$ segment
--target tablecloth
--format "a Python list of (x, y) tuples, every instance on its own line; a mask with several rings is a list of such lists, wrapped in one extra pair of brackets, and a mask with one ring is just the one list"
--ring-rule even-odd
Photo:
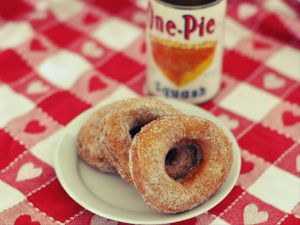
[[(87, 211), (70, 198), (63, 189), (56, 176), (53, 165), (53, 153), (58, 139), (69, 122), (80, 113), (113, 96), (146, 95), (144, 88), (145, 80), (145, 9), (148, 1), (140, 0), (89, 0), (83, 1), (35, 0), (19, 0), (9, 1), (1, 0), (0, 5), (0, 225), (55, 225), (62, 224), (75, 225), (125, 225), (123, 223), (106, 219)], [(194, 218), (173, 224), (180, 225), (263, 224), (300, 225), (300, 51), (300, 2), (295, 0), (230, 0), (228, 6), (224, 38), (224, 54), (222, 84), (221, 90), (215, 98), (199, 106), (209, 111), (226, 123), (236, 137), (241, 148), (242, 160), (241, 172), (236, 185), (227, 197), (220, 203), (209, 211)]]

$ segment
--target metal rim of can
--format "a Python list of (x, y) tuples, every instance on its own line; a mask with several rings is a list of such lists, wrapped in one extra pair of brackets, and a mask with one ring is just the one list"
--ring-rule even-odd
[(152, 1), (156, 1), (156, 2), (169, 7), (177, 9), (190, 10), (201, 9), (206, 8), (219, 4), (221, 2), (226, 0), (216, 0), (210, 3), (204, 4), (203, 5), (191, 6), (178, 5), (165, 2), (164, 2), (160, 0), (154, 0)]

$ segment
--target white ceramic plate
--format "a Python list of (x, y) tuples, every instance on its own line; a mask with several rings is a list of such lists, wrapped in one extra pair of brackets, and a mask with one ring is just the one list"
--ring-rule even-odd
[(158, 213), (148, 208), (134, 187), (126, 183), (119, 176), (104, 174), (90, 167), (77, 157), (76, 150), (76, 136), (81, 126), (96, 108), (91, 109), (78, 116), (66, 127), (65, 132), (55, 152), (54, 161), (56, 173), (58, 178), (66, 192), (79, 204), (88, 210), (94, 213), (107, 218), (123, 222), (138, 224), (160, 224), (176, 222), (196, 216), (207, 211), (219, 203), (228, 194), (235, 184), (239, 174), (241, 162), (240, 151), (236, 141), (229, 129), (213, 115), (196, 106), (186, 103), (174, 100), (163, 100), (186, 114), (194, 115), (208, 119), (212, 121), (225, 131), (233, 144), (233, 163), (228, 178), (216, 193), (207, 201), (192, 210), (173, 215)]

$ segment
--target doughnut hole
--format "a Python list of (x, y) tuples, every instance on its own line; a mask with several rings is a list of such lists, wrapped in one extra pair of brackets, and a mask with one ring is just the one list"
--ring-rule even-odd
[(129, 130), (129, 132), (132, 140), (136, 134), (139, 133), (142, 128), (149, 123), (158, 118), (158, 116), (147, 114), (146, 113), (144, 114), (134, 116), (136, 117), (135, 121), (133, 121), (133, 125), (132, 123)]
[(193, 170), (199, 166), (202, 160), (202, 153), (201, 148), (198, 144), (192, 143), (190, 143), (186, 142), (188, 143), (183, 143), (175, 145), (175, 147), (171, 148), (168, 152), (165, 158), (165, 166), (166, 172), (170, 177), (176, 181), (180, 182), (183, 179)]
[(143, 124), (145, 125), (140, 125), (134, 126), (134, 127), (130, 129), (129, 133), (130, 133), (131, 138), (134, 138), (135, 135), (140, 132), (141, 128), (147, 124)]

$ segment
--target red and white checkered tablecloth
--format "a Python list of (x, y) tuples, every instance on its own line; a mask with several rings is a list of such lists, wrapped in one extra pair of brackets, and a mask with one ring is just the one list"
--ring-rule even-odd
[[(1, 0), (0, 5), (0, 225), (56, 225), (61, 224), (76, 225), (124, 225), (124, 223), (107, 220), (84, 209), (71, 199), (62, 188), (54, 172), (52, 156), (55, 145), (65, 127), (74, 117), (122, 89), (124, 96), (132, 91), (144, 96), (145, 70), (145, 58), (144, 25), (146, 0), (89, 0), (83, 1), (63, 0)], [(225, 29), (225, 45), (223, 75), (221, 92), (212, 100), (199, 106), (208, 110), (225, 122), (236, 136), (242, 152), (242, 169), (237, 183), (229, 195), (219, 204), (207, 212), (194, 218), (176, 223), (176, 225), (267, 224), (295, 225), (300, 223), (300, 4), (299, 0), (230, 0)]]

